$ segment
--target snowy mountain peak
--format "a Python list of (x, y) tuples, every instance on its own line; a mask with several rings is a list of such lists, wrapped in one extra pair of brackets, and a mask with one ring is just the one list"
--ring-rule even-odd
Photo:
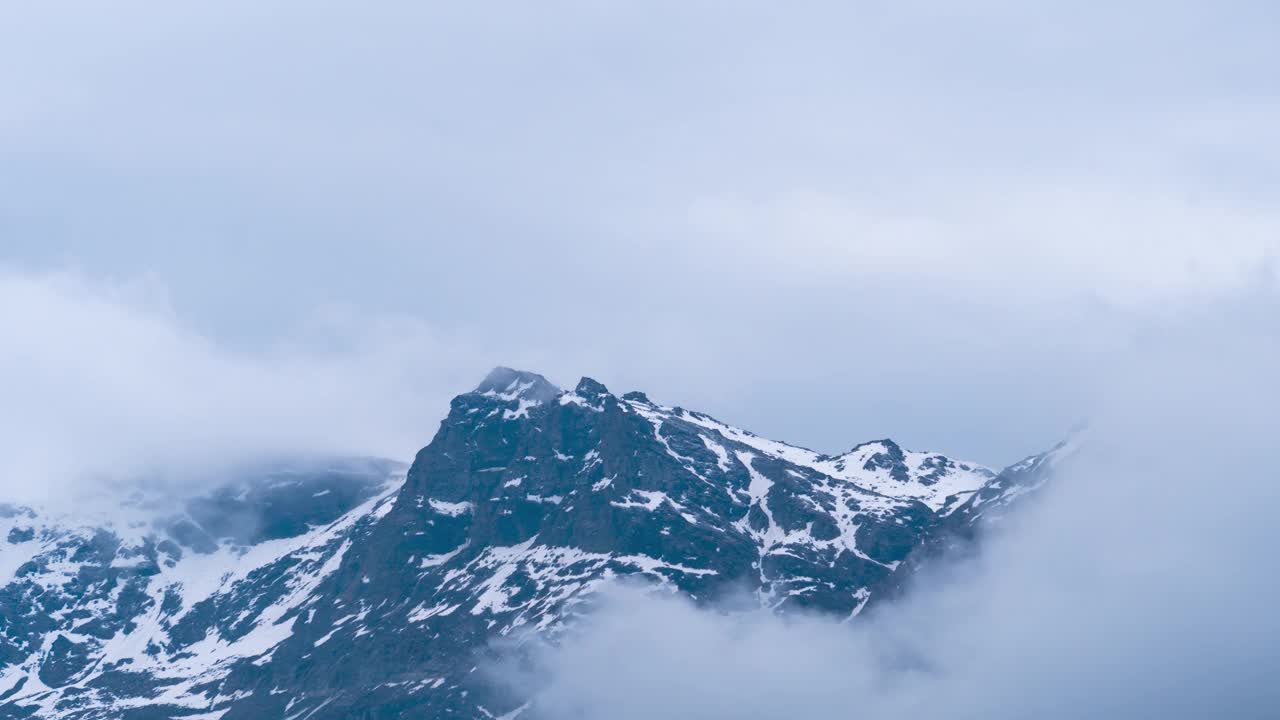
[(473, 392), (488, 397), (495, 397), (502, 400), (523, 400), (540, 403), (545, 402), (560, 394), (561, 390), (540, 374), (500, 366), (493, 369), (476, 388)]
[(601, 383), (589, 377), (584, 376), (580, 380), (574, 390), (574, 394), (589, 398), (596, 398), (610, 394), (607, 388)]
[(230, 482), (156, 518), (69, 523), (28, 510), (0, 507), (0, 716), (92, 720), (127, 717), (235, 720), (456, 717), (513, 717), (529, 698), (503, 696), (473, 671), (498, 640), (531, 634), (552, 642), (589, 608), (600, 590), (618, 577), (635, 576), (703, 602), (746, 589), (771, 612), (818, 611), (852, 619), (901, 580), (913, 557), (942, 533), (965, 528), (1038, 487), (1051, 463), (1042, 458), (1001, 473), (941, 455), (907, 450), (890, 440), (877, 440), (835, 457), (762, 437), (699, 412), (657, 404), (638, 391), (617, 397), (588, 377), (566, 393), (536, 373), (497, 367), (475, 390), (455, 397), (438, 432), (403, 476), (393, 463), (275, 472), (249, 482)]

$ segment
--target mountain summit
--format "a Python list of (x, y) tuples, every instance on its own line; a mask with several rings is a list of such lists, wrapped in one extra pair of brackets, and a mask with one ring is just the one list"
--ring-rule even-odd
[(553, 398), (562, 391), (540, 374), (520, 371), (505, 367), (497, 367), (487, 375), (474, 392), (491, 397), (500, 397), (505, 400), (516, 399), (523, 399), (533, 403), (541, 403)]
[[(0, 513), (0, 532), (8, 534), (0, 584), (0, 717), (97, 718), (463, 718), (514, 717), (527, 699), (499, 695), (473, 672), (495, 639), (533, 633), (551, 639), (572, 623), (604, 585), (619, 577), (637, 576), (705, 603), (744, 587), (765, 607), (781, 612), (804, 608), (854, 619), (875, 596), (897, 589), (914, 553), (937, 546), (940, 533), (976, 524), (980, 505), (1007, 507), (1010, 488), (1035, 489), (1050, 461), (1033, 459), (999, 474), (974, 463), (903, 449), (891, 440), (869, 441), (835, 457), (763, 438), (700, 413), (654, 403), (637, 391), (618, 396), (588, 377), (566, 392), (535, 373), (497, 367), (473, 391), (455, 397), (439, 430), (403, 476), (391, 466), (321, 515), (277, 523), (291, 532), (228, 536), (207, 512), (141, 523), (92, 524), (43, 516), (38, 509), (10, 508)], [(336, 491), (331, 477), (297, 476), (287, 497), (319, 500)], [(290, 512), (261, 488), (283, 487), (278, 478), (215, 494), (226, 501), (254, 497)], [(219, 507), (198, 497), (189, 507)]]

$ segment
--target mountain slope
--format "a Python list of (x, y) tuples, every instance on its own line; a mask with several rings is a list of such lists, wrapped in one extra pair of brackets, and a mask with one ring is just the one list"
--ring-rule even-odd
[[(167, 633), (154, 663), (135, 654), (124, 664), (113, 649), (96, 659), (96, 670), (57, 674), (57, 659), (86, 643), (44, 627), (30, 630), (43, 639), (38, 652), (13, 660), (28, 684), (18, 689), (0, 678), (8, 708), (38, 708), (42, 717), (177, 717), (185, 708), (228, 720), (269, 717), (314, 718), (490, 717), (519, 710), (524, 698), (498, 696), (477, 670), (494, 641), (531, 632), (555, 636), (585, 607), (602, 584), (631, 575), (706, 601), (744, 590), (777, 612), (803, 607), (853, 618), (879, 593), (895, 585), (900, 565), (950, 525), (975, 522), (976, 509), (1001, 497), (1009, 476), (935, 454), (906, 451), (888, 439), (865, 443), (835, 457), (764, 439), (699, 413), (654, 404), (640, 392), (617, 396), (587, 377), (567, 393), (535, 374), (499, 368), (474, 391), (456, 397), (434, 440), (419, 453), (398, 491), (387, 484), (324, 531), (311, 529), (292, 540), (300, 545), (243, 575), (232, 573), (200, 607), (198, 631), (174, 631), (187, 616), (165, 615), (161, 584), (148, 583), (147, 621), (125, 620), (111, 637), (143, 649), (158, 625)], [(163, 673), (176, 662), (204, 679), (173, 683)], [(115, 715), (103, 711), (110, 698), (116, 698)]]
[[(170, 717), (216, 704), (217, 688), (240, 658), (258, 658), (288, 635), (295, 620), (315, 598), (312, 591), (380, 512), (390, 508), (394, 492), (403, 481), (403, 470), (388, 461), (342, 461), (320, 467), (294, 467), (257, 474), (181, 502), (137, 491), (117, 507), (105, 502), (56, 513), (9, 505), (0, 507), (0, 533), (4, 538), (0, 574), (0, 717)], [(164, 705), (165, 714), (152, 714), (145, 708)]]
[(1030, 456), (1006, 468), (921, 534), (915, 546), (890, 577), (881, 583), (866, 609), (871, 610), (884, 603), (891, 603), (906, 593), (915, 579), (932, 564), (942, 562), (952, 565), (980, 549), (982, 536), (1015, 512), (1024, 500), (1036, 494), (1054, 475), (1057, 469), (1078, 451), (1082, 438), (1082, 433), (1078, 431), (1047, 451)]

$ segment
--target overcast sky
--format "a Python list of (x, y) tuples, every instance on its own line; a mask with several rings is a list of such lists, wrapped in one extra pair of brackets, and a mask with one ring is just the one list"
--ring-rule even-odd
[(1170, 318), (1245, 296), (1273, 308), (1280, 254), (1280, 6), (1270, 2), (1009, 2), (621, 3), (50, 2), (6, 4), (0, 11), (0, 325), (7, 339), (0, 367), (22, 397), (0, 416), (13, 450), (46, 445), (25, 462), (48, 463), (62, 443), (95, 442), (94, 453), (133, 443), (127, 453), (273, 442), (405, 456), (429, 440), (451, 394), (470, 388), (495, 363), (537, 369), (563, 385), (590, 374), (616, 390), (644, 389), (657, 401), (703, 410), (765, 435), (832, 452), (878, 436), (999, 466), (1054, 443), (1102, 393), (1096, 368), (1161, 334)]

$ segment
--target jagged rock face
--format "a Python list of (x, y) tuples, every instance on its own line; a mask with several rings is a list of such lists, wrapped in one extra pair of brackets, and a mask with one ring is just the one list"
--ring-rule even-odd
[(955, 512), (954, 523), (960, 523), (973, 528), (980, 527), (979, 521), (998, 522), (1010, 512), (1020, 498), (1039, 490), (1053, 475), (1057, 467), (1072, 457), (1079, 448), (1081, 440), (1081, 432), (1076, 432), (1067, 440), (1062, 441), (1046, 452), (1030, 456), (1004, 470), (992, 480), (984, 485)]
[[(530, 632), (553, 637), (587, 606), (601, 585), (624, 575), (641, 578), (704, 602), (742, 591), (781, 613), (802, 607), (853, 618), (883, 588), (892, 586), (898, 566), (949, 524), (971, 522), (1006, 489), (988, 469), (876, 440), (834, 457), (761, 438), (699, 413), (655, 404), (640, 392), (617, 396), (589, 378), (567, 393), (532, 373), (499, 368), (474, 391), (455, 398), (435, 438), (418, 455), (392, 502), (375, 493), (331, 524), (343, 528), (320, 537), (286, 521), (232, 533), (253, 548), (291, 541), (304, 547), (225, 580), (194, 606), (184, 596), (199, 578), (184, 579), (172, 601), (155, 579), (138, 583), (136, 608), (101, 634), (129, 640), (142, 649), (128, 662), (94, 655), (94, 646), (25, 620), (30, 637), (44, 639), (11, 654), (25, 678), (39, 673), (43, 689), (13, 688), (8, 669), (0, 683), (12, 714), (34, 708), (47, 717), (122, 717), (136, 705), (139, 717), (167, 717), (200, 711), (222, 718), (380, 718), (489, 717), (515, 711), (525, 699), (499, 696), (475, 671), (493, 641)], [(187, 548), (200, 547), (201, 533), (176, 531), (171, 524), (165, 533), (140, 541), (159, 568), (166, 562), (160, 544), (181, 535)], [(148, 658), (189, 664), (193, 679), (166, 689)], [(211, 512), (191, 521), (217, 547), (218, 509), (225, 496), (200, 506)], [(106, 539), (89, 542), (101, 563), (114, 564), (122, 550)], [(88, 682), (78, 652), (99, 664)]]
[(1015, 511), (1024, 499), (1035, 494), (1078, 449), (1082, 435), (1078, 432), (1048, 451), (1030, 456), (1006, 468), (921, 534), (911, 552), (895, 569), (891, 576), (881, 583), (866, 609), (871, 610), (900, 598), (924, 569), (932, 563), (945, 561), (953, 564), (979, 549), (982, 535)]

